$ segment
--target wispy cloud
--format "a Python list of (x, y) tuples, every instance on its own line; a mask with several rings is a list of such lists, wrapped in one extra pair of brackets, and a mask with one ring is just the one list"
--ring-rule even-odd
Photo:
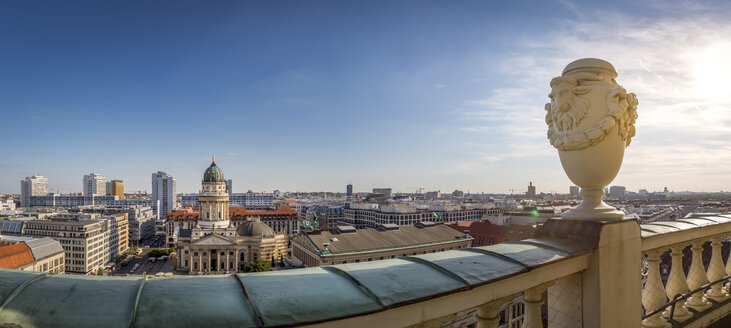
[[(704, 7), (681, 1), (666, 10), (678, 10), (678, 6), (686, 6), (684, 16), (669, 15), (665, 18), (643, 18), (626, 14), (584, 11), (572, 1), (558, 1), (581, 19), (562, 21), (559, 28), (544, 35), (518, 40), (514, 52), (498, 63), (498, 70), (504, 77), (504, 85), (493, 90), (483, 99), (470, 99), (461, 104), (457, 121), (460, 130), (480, 134), (527, 148), (505, 147), (488, 159), (493, 162), (528, 154), (543, 154), (542, 147), (552, 150), (546, 141), (543, 105), (548, 101), (549, 81), (560, 74), (565, 65), (578, 58), (595, 57), (609, 60), (619, 70), (618, 82), (639, 97), (637, 135), (627, 152), (622, 181), (628, 185), (639, 186), (661, 180), (677, 180), (687, 183), (687, 187), (699, 189), (705, 184), (710, 190), (731, 182), (731, 166), (726, 164), (731, 160), (731, 145), (731, 92), (709, 92), (709, 80), (716, 77), (699, 71), (698, 67), (706, 57), (700, 55), (716, 49), (728, 49), (731, 57), (731, 47), (719, 47), (731, 34), (731, 22)], [(731, 77), (731, 66), (720, 65), (717, 70), (728, 70), (717, 75)], [(485, 163), (487, 158), (474, 151), (474, 163)], [(465, 162), (459, 165), (469, 169), (476, 165)], [(725, 54), (711, 54), (722, 59)], [(527, 145), (540, 145), (538, 150)], [(662, 3), (654, 3), (661, 9)]]

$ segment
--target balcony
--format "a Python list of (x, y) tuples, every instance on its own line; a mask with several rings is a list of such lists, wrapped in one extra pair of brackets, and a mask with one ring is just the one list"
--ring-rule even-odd
[[(611, 222), (551, 219), (541, 229), (535, 239), (378, 261), (263, 273), (210, 276), (126, 278), (56, 275), (10, 270), (0, 270), (0, 323), (28, 327), (178, 327), (182, 326), (253, 327), (317, 326), (329, 327), (439, 327), (455, 319), (458, 314), (476, 308), (476, 327), (497, 327), (500, 317), (497, 310), (520, 295), (525, 305), (523, 327), (559, 327), (706, 327), (726, 317), (731, 311), (727, 280), (731, 270), (731, 262), (722, 259), (721, 241), (731, 235), (731, 216), (721, 215), (639, 225), (634, 219)], [(672, 262), (667, 283), (663, 284), (660, 272), (660, 255), (668, 250)], [(690, 245), (692, 254), (688, 275), (683, 270), (682, 249)], [(711, 241), (712, 257), (706, 266), (701, 259), (702, 244)]]

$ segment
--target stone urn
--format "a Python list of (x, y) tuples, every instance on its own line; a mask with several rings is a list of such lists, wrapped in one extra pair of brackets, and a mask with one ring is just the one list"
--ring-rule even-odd
[(635, 134), (634, 124), (637, 117), (637, 99), (635, 95), (627, 92), (616, 82), (617, 72), (609, 62), (593, 58), (583, 58), (568, 64), (560, 77), (553, 78), (550, 83), (551, 89), (549, 96), (551, 100), (545, 107), (548, 130), (547, 136), (551, 143), (558, 151), (563, 168), (571, 181), (581, 188), (581, 204), (562, 214), (562, 218), (590, 220), (620, 220), (624, 218), (623, 212), (603, 202), (604, 188), (614, 180), (622, 164), (625, 149)]

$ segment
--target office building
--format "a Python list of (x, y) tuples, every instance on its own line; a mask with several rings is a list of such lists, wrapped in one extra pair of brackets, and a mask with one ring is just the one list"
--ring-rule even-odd
[(441, 192), (439, 191), (430, 191), (425, 194), (425, 199), (428, 200), (435, 200), (441, 198)]
[(88, 174), (83, 176), (83, 196), (106, 196), (106, 178), (101, 175), (93, 173)]
[(477, 206), (449, 205), (421, 205), (417, 206), (393, 204), (388, 206), (368, 203), (353, 203), (344, 209), (344, 221), (358, 228), (374, 228), (383, 224), (395, 224), (401, 226), (412, 225), (422, 221), (447, 222), (470, 221), (480, 221), (486, 214), (493, 216), (499, 215), (500, 210)]
[(105, 205), (97, 205), (95, 206), (81, 206), (72, 210), (84, 213), (97, 213), (105, 215), (111, 215), (121, 213), (126, 214), (128, 221), (128, 242), (129, 246), (138, 246), (142, 240), (152, 237), (155, 233), (155, 225), (156, 217), (151, 207), (142, 205), (132, 205), (128, 206), (114, 205), (107, 206)]
[[(249, 191), (246, 193), (229, 194), (229, 202), (230, 206), (262, 207), (273, 207), (275, 195), (271, 193), (256, 193)], [(186, 194), (181, 196), (181, 206), (192, 206), (196, 207), (199, 206), (198, 194)]]
[(609, 190), (609, 197), (618, 199), (623, 200), (626, 198), (626, 188), (622, 186), (611, 186)]
[(346, 187), (346, 196), (351, 197), (353, 196), (353, 186), (352, 184), (348, 184)]
[(124, 186), (123, 181), (119, 180), (112, 180), (109, 184), (109, 191), (107, 195), (119, 196), (118, 197), (119, 200), (124, 199)]
[(16, 206), (16, 205), (13, 199), (0, 199), (0, 211), (10, 211), (15, 210)]
[(374, 195), (378, 195), (384, 197), (388, 199), (392, 198), (392, 188), (373, 188), (372, 192)]
[(569, 191), (569, 195), (576, 198), (580, 197), (580, 188), (577, 186), (570, 186)]
[(528, 188), (527, 192), (526, 193), (526, 197), (531, 198), (535, 198), (536, 196), (536, 187), (532, 185), (532, 182), (530, 182)]
[(152, 202), (159, 201), (159, 205), (158, 214), (164, 218), (167, 214), (175, 209), (176, 205), (176, 179), (163, 171), (159, 171), (152, 174)]
[(231, 196), (233, 192), (232, 185), (232, 179), (227, 179), (226, 182), (226, 190), (229, 195), (230, 196)]
[(45, 196), (48, 192), (48, 181), (46, 177), (40, 176), (30, 176), (21, 181), (21, 207), (26, 207), (33, 206), (30, 203), (30, 196)]
[(49, 237), (59, 241), (65, 252), (65, 272), (84, 273), (82, 274), (93, 273), (95, 269), (106, 264), (110, 261), (110, 235), (109, 226), (105, 220), (100, 220), (98, 214), (93, 215), (87, 214), (61, 214), (45, 219), (31, 220), (26, 222), (23, 229), (25, 235), (41, 237)]

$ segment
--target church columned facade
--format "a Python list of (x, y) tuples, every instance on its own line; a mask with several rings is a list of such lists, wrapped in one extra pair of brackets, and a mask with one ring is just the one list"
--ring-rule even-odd
[(200, 202), (199, 207), (198, 220), (193, 228), (180, 230), (176, 244), (177, 253), (176, 268), (181, 271), (186, 271), (191, 274), (225, 273), (242, 272), (246, 264), (252, 261), (261, 260), (271, 261), (275, 264), (281, 262), (287, 255), (287, 235), (282, 233), (276, 234), (273, 229), (256, 217), (248, 219), (237, 226), (232, 225), (229, 208), (229, 196), (226, 190), (226, 183), (223, 172), (215, 163), (215, 156), (212, 163), (204, 172), (201, 192), (198, 197)]

